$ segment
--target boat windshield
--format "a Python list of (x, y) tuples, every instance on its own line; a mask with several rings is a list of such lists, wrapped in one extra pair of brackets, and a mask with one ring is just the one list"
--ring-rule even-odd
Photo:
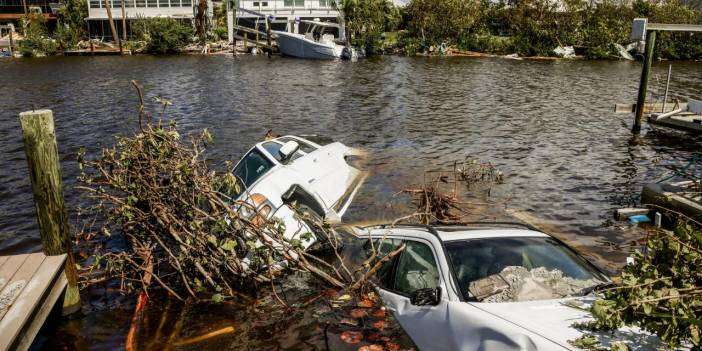
[(238, 163), (233, 172), (239, 182), (243, 182), (244, 186), (238, 194), (231, 194), (234, 199), (243, 191), (248, 188), (272, 168), (275, 165), (263, 155), (258, 149), (254, 148)]
[(508, 237), (465, 240), (446, 243), (446, 249), (453, 266), (456, 278), (464, 296), (468, 299), (484, 302), (510, 302), (560, 298), (578, 295), (592, 287), (600, 285), (609, 281), (606, 277), (577, 253), (550, 237)]

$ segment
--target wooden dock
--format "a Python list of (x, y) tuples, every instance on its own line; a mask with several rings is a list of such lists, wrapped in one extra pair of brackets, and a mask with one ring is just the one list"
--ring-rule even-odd
[(0, 351), (13, 350), (24, 351), (30, 347), (36, 335), (57, 302), (62, 303), (62, 298), (67, 282), (64, 270), (65, 255), (47, 256), (42, 253), (8, 256), (0, 256)]

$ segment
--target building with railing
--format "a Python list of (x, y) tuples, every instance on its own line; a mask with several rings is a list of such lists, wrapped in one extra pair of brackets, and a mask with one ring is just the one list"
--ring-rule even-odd
[(123, 31), (122, 26), (126, 23), (127, 35), (131, 37), (131, 30), (130, 23), (133, 19), (142, 18), (167, 17), (186, 20), (192, 20), (194, 16), (194, 3), (198, 0), (88, 0), (88, 26), (91, 37), (102, 38), (106, 40), (112, 40), (108, 19), (106, 3), (110, 5), (111, 12), (117, 31), (118, 35), (122, 35)]
[[(257, 12), (266, 16), (273, 16), (272, 23), (272, 29), (298, 32), (299, 20), (309, 20), (318, 19), (322, 21), (327, 21), (336, 22), (339, 16), (339, 12), (335, 9), (334, 0), (239, 0), (235, 2), (237, 6), (244, 9)], [(238, 22), (243, 25), (250, 27), (257, 27), (262, 18), (249, 12), (241, 11), (237, 11), (236, 17)]]

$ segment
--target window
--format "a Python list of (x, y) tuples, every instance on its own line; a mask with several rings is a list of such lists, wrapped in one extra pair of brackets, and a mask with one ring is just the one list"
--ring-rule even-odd
[(158, 0), (147, 0), (147, 3), (148, 7), (153, 7), (153, 8), (157, 7), (157, 4)]
[(169, 7), (169, 0), (159, 0), (159, 7)]
[[(364, 246), (367, 257), (370, 257), (373, 253), (373, 247), (377, 250), (378, 254), (376, 260), (370, 264), (371, 266), (375, 265), (378, 261), (391, 252), (397, 249), (401, 244), (401, 240), (397, 239), (390, 239), (387, 238), (383, 239), (376, 239), (372, 241), (368, 240)], [(393, 285), (393, 270), (397, 257), (397, 256), (382, 264), (376, 274), (377, 283), (380, 287), (386, 289), (392, 289)]]
[[(253, 149), (240, 161), (234, 169), (234, 173), (238, 181), (243, 181), (244, 185), (244, 188), (247, 188), (266, 173), (273, 167), (273, 163), (264, 156), (261, 152), (256, 149)], [(239, 194), (235, 194), (234, 197)]]
[(319, 6), (322, 7), (333, 7), (334, 3), (334, 0), (319, 0)]
[(557, 271), (564, 278), (568, 279), (573, 286), (578, 287), (573, 283), (579, 280), (585, 283), (607, 280), (591, 265), (576, 253), (552, 238), (544, 237), (515, 237), (513, 238), (499, 238), (479, 239), (451, 242), (446, 243), (447, 254), (455, 270), (456, 278), (464, 294), (469, 291), (471, 283), (481, 281), (515, 268), (528, 272), (536, 270), (553, 272)]
[(260, 6), (260, 2), (253, 2), (253, 6), (255, 7), (259, 7)]
[(304, 0), (284, 0), (284, 6), (287, 7), (293, 7), (291, 6), (300, 7), (304, 7)]
[(181, 7), (192, 7), (192, 0), (181, 0)]
[(400, 255), (398, 262), (394, 290), (408, 296), (416, 290), (428, 288), (436, 288), (439, 284), (439, 275), (435, 259), (431, 248), (426, 244), (414, 241), (406, 241), (406, 248)]
[(268, 2), (263, 2), (261, 3), (263, 7), (267, 7), (268, 6)]
[(146, 0), (136, 0), (136, 7), (146, 7)]
[(99, 0), (90, 0), (90, 8), (100, 8), (101, 6), (101, 1)]
[(286, 143), (290, 141), (294, 141), (298, 143), (300, 147), (300, 150), (304, 151), (306, 153), (310, 153), (316, 150), (317, 148), (308, 143), (305, 142), (301, 140), (287, 137), (283, 137), (276, 139), (282, 143)]

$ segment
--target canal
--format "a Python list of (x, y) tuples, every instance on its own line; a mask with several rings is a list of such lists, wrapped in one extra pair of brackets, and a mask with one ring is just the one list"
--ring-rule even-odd
[[(615, 103), (632, 103), (635, 99), (641, 64), (635, 62), (383, 57), (356, 62), (317, 62), (274, 57), (135, 56), (131, 57), (60, 57), (0, 61), (0, 254), (39, 251), (40, 246), (17, 113), (35, 108), (51, 108), (54, 112), (67, 203), (74, 224), (82, 200), (74, 187), (78, 169), (75, 159), (79, 148), (85, 146), (90, 154), (112, 143), (114, 135), (131, 133), (137, 126), (137, 98), (129, 82), (136, 78), (144, 87), (150, 108), (157, 108), (156, 96), (172, 101), (165, 118), (176, 121), (186, 133), (210, 128), (216, 142), (210, 148), (213, 165), (222, 165), (225, 160), (236, 160), (269, 129), (279, 134), (320, 134), (368, 151), (370, 176), (344, 219), (348, 222), (382, 222), (408, 213), (407, 198), (394, 196), (401, 189), (423, 182), (425, 169), (450, 168), (453, 161), (471, 157), (491, 162), (505, 173), (505, 183), (494, 187), (489, 198), (501, 204), (490, 209), (476, 209), (478, 219), (509, 219), (512, 212), (524, 213), (594, 259), (602, 268), (612, 271), (623, 262), (626, 252), (615, 248), (643, 235), (643, 230), (612, 220), (613, 209), (634, 204), (643, 184), (669, 175), (666, 165), (683, 165), (702, 145), (702, 141), (690, 137), (646, 131), (640, 138), (630, 134), (633, 115), (613, 113)], [(175, 314), (195, 329), (235, 324), (247, 332), (223, 344), (210, 344), (206, 349), (241, 348), (257, 339), (256, 347), (294, 349), (325, 343), (296, 316), (282, 316), (269, 325), (255, 326), (246, 318), (250, 310), (243, 306), (170, 308), (163, 304), (149, 313), (155, 324), (163, 313)], [(63, 322), (57, 331), (48, 334), (45, 349), (113, 349), (123, 343), (133, 306), (129, 304), (113, 309), (100, 305), (80, 319)], [(672, 93), (699, 98), (702, 91), (702, 62), (673, 62)], [(668, 63), (655, 65), (651, 89), (662, 93)]]

